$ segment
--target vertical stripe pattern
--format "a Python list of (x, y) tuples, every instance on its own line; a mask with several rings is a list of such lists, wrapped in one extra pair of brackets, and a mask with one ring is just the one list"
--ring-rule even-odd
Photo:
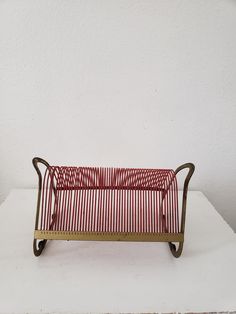
[(164, 232), (179, 233), (178, 189), (176, 176), (173, 170), (169, 169), (136, 169), (114, 168), (72, 167), (65, 167), (51, 166), (46, 169), (43, 177), (41, 195), (38, 230), (72, 231), (97, 232), (128, 232), (151, 233), (160, 233)]

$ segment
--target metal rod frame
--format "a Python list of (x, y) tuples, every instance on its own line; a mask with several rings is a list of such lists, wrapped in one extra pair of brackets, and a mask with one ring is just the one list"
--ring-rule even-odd
[[(167, 229), (164, 214), (162, 217), (165, 227), (165, 233), (141, 234), (136, 233), (134, 234), (128, 233), (124, 234), (120, 233), (109, 233), (109, 235), (104, 233), (103, 234), (95, 232), (95, 234), (88, 232), (67, 232), (60, 234), (56, 231), (51, 230), (55, 221), (56, 217), (55, 212), (52, 216), (52, 220), (50, 226), (49, 231), (42, 231), (38, 230), (38, 225), (40, 208), (42, 184), (42, 175), (38, 165), (40, 163), (47, 167), (50, 167), (49, 163), (43, 159), (38, 157), (34, 157), (32, 161), (34, 167), (38, 175), (38, 193), (36, 214), (35, 225), (35, 231), (33, 243), (33, 251), (35, 256), (40, 256), (45, 247), (46, 243), (48, 239), (60, 239), (73, 240), (95, 240), (118, 241), (147, 241), (164, 242), (168, 242), (172, 255), (177, 258), (181, 255), (183, 249), (185, 226), (186, 217), (187, 197), (188, 188), (189, 182), (194, 172), (195, 168), (194, 163), (186, 163), (182, 165), (175, 170), (175, 176), (181, 171), (188, 168), (188, 172), (184, 182), (182, 198), (182, 206), (181, 221), (180, 232), (175, 234), (170, 234)], [(166, 195), (167, 194), (162, 194), (162, 204)], [(178, 250), (175, 244), (172, 242), (178, 242)], [(43, 240), (38, 240), (43, 237)], [(54, 190), (55, 193), (55, 187)]]
[[(192, 163), (187, 163), (178, 167), (175, 171), (175, 175), (176, 175), (181, 171), (185, 169), (188, 169), (188, 172), (184, 182), (183, 192), (182, 199), (182, 206), (181, 223), (181, 227), (180, 231), (183, 235), (185, 231), (186, 212), (187, 202), (187, 197), (189, 182), (194, 172), (195, 168), (194, 164)], [(171, 242), (169, 242), (169, 246), (172, 254), (176, 258), (180, 256), (183, 250), (183, 247), (184, 241), (180, 241), (179, 244), (178, 249), (177, 249), (175, 244)]]

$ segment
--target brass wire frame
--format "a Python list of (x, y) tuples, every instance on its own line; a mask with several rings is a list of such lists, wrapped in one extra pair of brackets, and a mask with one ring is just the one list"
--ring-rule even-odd
[[(179, 257), (181, 254), (183, 249), (185, 225), (186, 216), (187, 196), (189, 182), (194, 172), (195, 168), (194, 164), (190, 163), (186, 163), (182, 165), (175, 170), (175, 175), (177, 175), (181, 170), (188, 169), (188, 172), (184, 182), (182, 201), (181, 224), (179, 233), (169, 233), (167, 227), (165, 229), (165, 233), (150, 233), (128, 232), (89, 232), (67, 231), (38, 230), (38, 226), (40, 207), (42, 184), (42, 175), (37, 163), (41, 163), (47, 167), (50, 167), (49, 163), (43, 159), (35, 156), (32, 161), (33, 165), (36, 170), (39, 179), (38, 184), (38, 193), (34, 235), (33, 246), (34, 256), (40, 256), (46, 244), (47, 240), (69, 240), (114, 241), (131, 241), (146, 242), (144, 241), (153, 242), (168, 242), (169, 244), (170, 250), (174, 257)], [(53, 225), (56, 218), (55, 214), (53, 214), (49, 230)], [(163, 193), (162, 198), (162, 204), (166, 194), (166, 193)], [(166, 227), (164, 214), (163, 215), (162, 219)], [(177, 249), (175, 244), (172, 242), (176, 242), (179, 244)]]

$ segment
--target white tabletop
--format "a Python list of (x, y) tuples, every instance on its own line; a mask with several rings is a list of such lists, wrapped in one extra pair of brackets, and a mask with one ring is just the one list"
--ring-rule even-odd
[(37, 194), (36, 190), (13, 190), (0, 208), (0, 313), (6, 314), (11, 313), (61, 313), (65, 314), (86, 313), (107, 313), (188, 312), (236, 311), (236, 237), (234, 233), (201, 192), (190, 192), (188, 200), (186, 228), (184, 250), (182, 255), (178, 260), (172, 256), (166, 243), (93, 242), (54, 241), (48, 242), (44, 251), (40, 257), (34, 257), (32, 249), (32, 244)]

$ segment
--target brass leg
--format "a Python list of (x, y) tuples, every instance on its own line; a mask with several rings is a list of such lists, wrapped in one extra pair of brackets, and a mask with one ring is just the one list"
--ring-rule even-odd
[[(36, 239), (34, 239), (33, 243), (33, 247), (34, 255), (36, 256), (40, 256), (42, 252), (45, 247), (47, 240), (41, 240), (37, 243), (38, 240)], [(56, 221), (56, 214), (52, 214), (52, 222), (51, 222), (49, 230), (51, 230), (53, 226)]]
[(173, 256), (177, 258), (180, 257), (181, 254), (183, 249), (183, 242), (179, 242), (179, 246), (177, 250), (176, 248), (176, 245), (171, 242), (167, 243), (169, 244), (170, 249)]
[(38, 240), (36, 239), (34, 239), (33, 242), (33, 247), (34, 255), (36, 256), (40, 256), (42, 252), (45, 247), (47, 240), (41, 240), (38, 242), (37, 242)]
[[(183, 250), (183, 242), (179, 242), (178, 250), (177, 248), (176, 250), (176, 245), (171, 242), (168, 242), (169, 247), (171, 252), (173, 256), (177, 258), (180, 257), (181, 254)], [(165, 232), (169, 232), (168, 231), (166, 227), (166, 222), (165, 215), (163, 215), (163, 223), (165, 228)]]

